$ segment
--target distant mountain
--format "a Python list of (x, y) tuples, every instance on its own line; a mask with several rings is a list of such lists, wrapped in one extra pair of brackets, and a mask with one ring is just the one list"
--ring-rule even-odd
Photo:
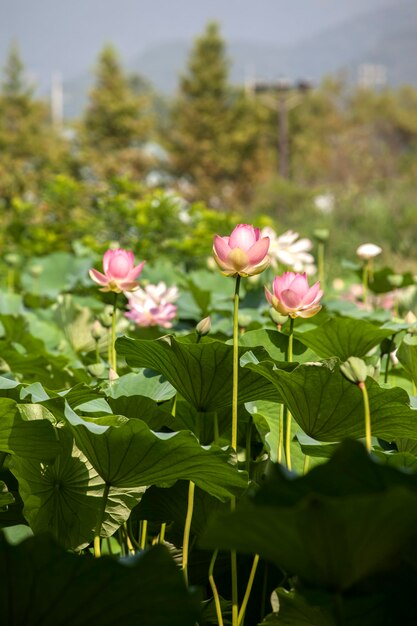
[[(396, 5), (376, 9), (351, 19), (340, 25), (326, 30), (296, 45), (287, 46), (240, 41), (228, 41), (228, 55), (231, 61), (231, 80), (238, 84), (255, 79), (271, 80), (284, 77), (296, 80), (302, 78), (318, 83), (327, 75), (345, 70), (350, 80), (355, 83), (362, 66), (382, 66), (388, 86), (396, 86), (407, 83), (417, 86), (417, 2), (399, 0)], [(151, 46), (127, 64), (128, 70), (142, 74), (151, 81), (157, 90), (171, 95), (177, 87), (180, 73), (185, 70), (190, 47), (183, 41), (179, 40)], [(86, 75), (66, 85), (66, 116), (77, 115), (85, 99), (85, 95), (92, 78)], [(279, 37), (279, 29), (277, 25), (277, 40)]]

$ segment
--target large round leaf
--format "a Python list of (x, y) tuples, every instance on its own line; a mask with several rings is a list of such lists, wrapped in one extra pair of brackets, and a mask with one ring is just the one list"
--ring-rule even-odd
[(222, 513), (210, 520), (201, 542), (203, 547), (223, 549), (235, 549), (244, 553), (257, 553), (311, 585), (323, 587), (328, 590), (342, 591), (350, 588), (362, 580), (386, 569), (391, 560), (396, 558), (416, 535), (417, 513), (417, 487), (416, 476), (409, 476), (386, 466), (380, 466), (370, 459), (362, 445), (355, 442), (345, 442), (329, 462), (314, 469), (304, 477), (287, 476), (279, 469), (271, 473), (250, 503), (242, 503), (234, 513)]
[(49, 421), (45, 419), (26, 420), (22, 418), (19, 412), (15, 401), (7, 398), (0, 398), (0, 451), (5, 452), (27, 458), (42, 459), (53, 459), (61, 450), (61, 446), (57, 432)]
[(321, 358), (338, 357), (343, 361), (347, 360), (351, 356), (361, 357), (366, 355), (371, 349), (380, 343), (385, 338), (393, 335), (392, 330), (388, 329), (381, 329), (366, 321), (357, 319), (339, 317), (331, 319), (315, 329), (301, 333), (296, 333), (297, 339), (310, 348)]
[(111, 626), (118, 624), (125, 626), (194, 626), (198, 618), (198, 605), (196, 600), (186, 588), (183, 577), (164, 546), (156, 546), (145, 553), (122, 564), (111, 558), (94, 559), (68, 553), (45, 535), (29, 539), (16, 546), (9, 546), (0, 533), (0, 579), (8, 582), (0, 587), (1, 623), (30, 626), (90, 626), (94, 625)]
[(65, 414), (78, 446), (83, 452), (105, 482), (114, 487), (124, 488), (156, 485), (165, 486), (181, 479), (191, 480), (204, 490), (221, 499), (225, 499), (237, 493), (247, 487), (246, 474), (239, 472), (229, 462), (229, 455), (217, 447), (206, 448), (201, 446), (193, 434), (186, 431), (175, 433), (155, 433), (141, 420), (113, 416), (95, 419), (83, 419), (77, 416), (67, 404)]
[[(231, 405), (232, 401), (233, 359), (233, 347), (217, 341), (195, 343), (181, 342), (170, 336), (156, 341), (135, 340), (124, 338), (117, 340), (117, 351), (124, 356), (129, 364), (136, 367), (147, 367), (163, 374), (181, 395), (199, 411), (208, 411)], [(254, 399), (262, 399), (277, 400), (276, 389), (255, 372), (239, 368), (239, 402), (243, 403)], [(241, 349), (240, 354), (246, 351)]]
[[(254, 368), (277, 386), (281, 395), (294, 418), (306, 434), (319, 441), (339, 441), (347, 437), (358, 438), (364, 437), (364, 413), (362, 393), (358, 387), (348, 381), (341, 373), (337, 362), (332, 360), (319, 363), (301, 365), (291, 372), (273, 368), (272, 363), (248, 364), (247, 367)], [(398, 437), (417, 438), (417, 411), (410, 408), (408, 394), (400, 388), (382, 389), (371, 377), (366, 382), (368, 390), (371, 415), (372, 433), (390, 441)]]

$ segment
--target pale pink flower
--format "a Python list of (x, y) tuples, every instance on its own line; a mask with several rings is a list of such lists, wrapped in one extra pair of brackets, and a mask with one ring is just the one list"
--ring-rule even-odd
[(310, 288), (305, 273), (301, 274), (290, 272), (286, 272), (281, 276), (276, 276), (273, 282), (273, 294), (265, 286), (265, 292), (266, 298), (269, 303), (276, 311), (282, 315), (287, 315), (293, 318), (298, 317), (308, 318), (319, 312), (321, 308), (320, 300), (324, 293), (320, 288), (320, 281), (317, 282)]
[(134, 256), (132, 252), (124, 249), (109, 249), (104, 253), (103, 260), (103, 266), (104, 274), (92, 268), (89, 272), (91, 279), (103, 287), (99, 290), (106, 292), (111, 291), (117, 293), (124, 291), (130, 292), (138, 288), (139, 284), (136, 280), (143, 268), (145, 261), (136, 266), (134, 264)]
[(128, 300), (128, 306), (129, 310), (125, 315), (139, 326), (143, 327), (156, 326), (160, 326), (164, 328), (168, 328), (172, 327), (172, 319), (176, 316), (177, 308), (173, 303), (179, 296), (178, 288), (174, 286), (167, 289), (165, 282), (161, 282), (157, 285), (149, 284), (130, 293), (125, 293)]
[(214, 238), (213, 249), (214, 259), (224, 275), (229, 276), (234, 276), (238, 275), (244, 277), (250, 276), (261, 273), (269, 264), (269, 258), (267, 254), (269, 247), (269, 237), (261, 237), (259, 228), (255, 228), (251, 225), (243, 224), (239, 224), (234, 229), (229, 237), (216, 235)]

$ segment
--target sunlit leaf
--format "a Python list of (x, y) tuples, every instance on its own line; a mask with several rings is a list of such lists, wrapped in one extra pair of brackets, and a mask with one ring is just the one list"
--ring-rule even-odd
[[(179, 342), (173, 336), (155, 341), (145, 341), (122, 338), (117, 341), (117, 351), (124, 356), (129, 364), (136, 367), (148, 367), (163, 374), (183, 397), (199, 411), (207, 411), (231, 405), (232, 401), (232, 370), (233, 348), (218, 341), (200, 342), (200, 344)], [(277, 400), (277, 391), (255, 372), (240, 368), (239, 375), (239, 403), (255, 399)], [(241, 355), (245, 349), (241, 349)]]
[(128, 419), (114, 416), (95, 419), (81, 419), (67, 406), (65, 414), (78, 445), (105, 482), (114, 487), (127, 488), (154, 485), (164, 486), (171, 485), (177, 480), (184, 479), (193, 481), (204, 490), (221, 499), (225, 499), (245, 488), (247, 483), (244, 474), (238, 472), (229, 462), (229, 455), (216, 446), (209, 449), (201, 447), (193, 434), (186, 431), (175, 433), (153, 433), (145, 423), (138, 419)]

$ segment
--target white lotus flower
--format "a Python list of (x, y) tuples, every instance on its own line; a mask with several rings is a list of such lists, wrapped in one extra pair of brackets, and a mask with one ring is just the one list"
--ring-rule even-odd
[(361, 244), (357, 249), (356, 252), (360, 259), (364, 260), (368, 260), (374, 258), (382, 252), (382, 248), (375, 244), (371, 243)]
[(314, 257), (309, 252), (313, 246), (312, 242), (306, 238), (299, 239), (299, 234), (291, 230), (287, 231), (279, 236), (271, 227), (265, 227), (261, 233), (261, 237), (270, 237), (269, 255), (271, 260), (271, 264), (276, 270), (280, 263), (295, 272), (304, 272), (308, 275), (315, 273)]

